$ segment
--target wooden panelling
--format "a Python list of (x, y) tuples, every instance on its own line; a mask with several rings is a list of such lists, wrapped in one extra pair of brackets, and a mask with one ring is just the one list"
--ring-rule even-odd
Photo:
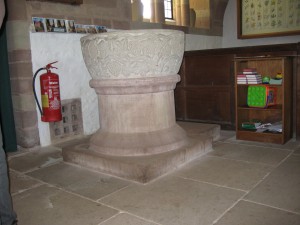
[(230, 107), (228, 107), (231, 103), (231, 91), (229, 87), (202, 87), (200, 88), (188, 88), (186, 91), (186, 107), (187, 119), (191, 120), (208, 121), (208, 122), (229, 124), (230, 126), (232, 120), (231, 111)]
[(210, 53), (202, 55), (200, 52), (200, 55), (192, 53), (193, 54), (186, 53), (180, 72), (182, 81), (175, 90), (175, 100), (176, 116), (178, 120), (194, 121), (220, 124), (223, 128), (234, 129), (234, 83), (232, 79), (233, 62), (234, 54)]
[(210, 86), (219, 85), (231, 85), (231, 72), (230, 70), (232, 62), (232, 57), (227, 55), (214, 55), (212, 56), (205, 56), (187, 57), (186, 62), (188, 66), (186, 67), (185, 72), (189, 75), (186, 78), (186, 85), (212, 85)]
[(300, 43), (292, 43), (290, 44), (269, 45), (218, 49), (190, 51), (185, 52), (183, 62), (179, 73), (181, 77), (181, 81), (175, 90), (175, 98), (176, 118), (179, 120), (204, 122), (220, 124), (222, 128), (235, 129), (235, 113), (234, 80), (233, 61), (235, 57), (270, 56), (293, 56), (293, 95), (290, 102), (293, 106), (292, 115), (293, 132), (300, 141), (300, 57), (296, 55), (300, 55)]

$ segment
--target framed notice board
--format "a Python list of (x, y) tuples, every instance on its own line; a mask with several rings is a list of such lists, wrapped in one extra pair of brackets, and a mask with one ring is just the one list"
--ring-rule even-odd
[(295, 35), (300, 34), (300, 0), (237, 0), (237, 15), (238, 37), (239, 39), (254, 38), (277, 36)]

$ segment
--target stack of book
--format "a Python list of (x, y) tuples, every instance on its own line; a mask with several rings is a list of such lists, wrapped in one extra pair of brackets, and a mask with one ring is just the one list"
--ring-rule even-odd
[(240, 73), (240, 74), (237, 75), (237, 84), (247, 84), (247, 79), (245, 74)]
[(258, 74), (256, 68), (245, 68), (242, 73), (237, 74), (237, 84), (261, 84), (262, 82), (262, 78), (260, 74)]

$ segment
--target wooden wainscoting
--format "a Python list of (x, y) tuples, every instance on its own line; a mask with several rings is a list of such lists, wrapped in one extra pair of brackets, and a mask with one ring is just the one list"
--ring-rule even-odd
[(181, 77), (181, 82), (177, 84), (175, 91), (175, 107), (177, 120), (190, 121), (220, 124), (223, 129), (235, 129), (235, 107), (234, 84), (234, 58), (239, 57), (268, 56), (293, 56), (293, 79), (292, 77), (293, 98), (291, 99), (293, 107), (292, 118), (293, 133), (300, 141), (300, 49), (300, 43), (292, 43), (288, 44), (243, 47), (193, 51), (185, 51), (183, 62), (179, 73)]

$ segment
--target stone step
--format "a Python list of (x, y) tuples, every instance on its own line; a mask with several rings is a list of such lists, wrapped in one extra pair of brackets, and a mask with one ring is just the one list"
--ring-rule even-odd
[(209, 152), (212, 148), (212, 142), (219, 137), (220, 129), (218, 125), (194, 123), (179, 122), (178, 124), (184, 129), (186, 130), (188, 137), (188, 144), (181, 148), (162, 153), (144, 156), (113, 156), (105, 155), (95, 151), (89, 150), (89, 144), (88, 139), (83, 143), (63, 147), (62, 152), (64, 161), (71, 163), (77, 164), (84, 167), (111, 175), (141, 183), (147, 183), (156, 179), (181, 167), (191, 161)]

